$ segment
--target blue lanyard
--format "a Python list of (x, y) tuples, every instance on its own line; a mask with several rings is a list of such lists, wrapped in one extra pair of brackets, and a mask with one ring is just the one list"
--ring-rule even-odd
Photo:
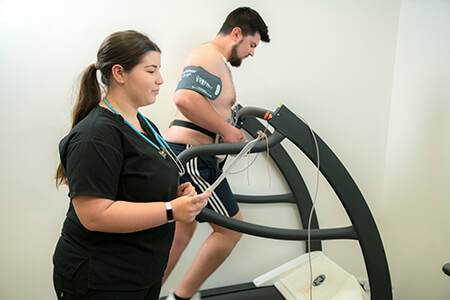
[[(160, 145), (160, 147), (159, 147), (143, 134), (140, 132), (129, 123), (124, 117), (120, 115), (120, 113), (115, 110), (106, 99), (104, 96), (103, 100), (112, 111), (116, 114), (122, 117), (122, 118), (126, 124), (127, 125), (140, 136), (143, 138), (151, 145), (159, 151), (162, 151), (161, 154), (169, 147), (165, 140), (155, 131), (147, 119), (138, 111), (138, 115), (144, 120)], [(165, 153), (163, 156), (165, 157)]]
[(167, 143), (156, 131), (151, 125), (147, 119), (138, 111), (138, 115), (143, 119), (150, 129), (156, 139), (160, 145), (160, 148), (155, 144), (148, 138), (131, 125), (120, 113), (116, 111), (106, 99), (104, 96), (103, 100), (108, 107), (116, 114), (121, 116), (127, 126), (128, 126), (140, 136), (146, 140), (149, 144), (153, 146), (164, 159), (166, 159), (167, 154), (178, 168), (178, 173), (181, 177), (185, 172), (184, 166), (178, 158), (173, 152)]

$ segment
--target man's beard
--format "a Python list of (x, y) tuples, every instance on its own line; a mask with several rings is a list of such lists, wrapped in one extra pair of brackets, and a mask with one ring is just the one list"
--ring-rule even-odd
[(241, 64), (243, 59), (239, 57), (238, 56), (237, 50), (238, 46), (242, 43), (243, 40), (241, 40), (238, 44), (234, 45), (232, 49), (231, 48), (231, 52), (228, 62), (229, 60), (230, 65), (234, 67), (239, 67)]

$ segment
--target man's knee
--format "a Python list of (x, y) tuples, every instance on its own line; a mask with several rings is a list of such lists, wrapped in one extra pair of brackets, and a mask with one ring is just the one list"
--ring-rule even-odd
[(240, 232), (230, 230), (229, 238), (232, 243), (237, 244), (242, 237), (244, 235)]
[(240, 232), (228, 229), (214, 224), (210, 224), (212, 227), (214, 232), (221, 234), (223, 237), (223, 239), (227, 241), (234, 246), (235, 245), (237, 244), (242, 237), (243, 234)]
[[(224, 229), (226, 230), (226, 233), (232, 243), (237, 244), (242, 237), (243, 233), (236, 231), (228, 229)], [(243, 221), (243, 219), (242, 215), (240, 211), (238, 211), (232, 218), (239, 221)]]

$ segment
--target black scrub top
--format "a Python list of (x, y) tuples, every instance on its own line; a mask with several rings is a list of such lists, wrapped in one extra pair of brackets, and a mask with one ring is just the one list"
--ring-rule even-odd
[[(149, 202), (170, 201), (176, 197), (178, 182), (178, 169), (170, 158), (163, 158), (156, 149), (124, 123), (123, 118), (98, 105), (61, 140), (59, 146), (60, 156), (68, 181), (70, 198), (83, 195), (97, 196), (103, 198), (133, 202)], [(83, 227), (70, 200), (69, 207), (59, 240), (57, 244), (53, 258), (55, 270), (70, 280), (81, 264), (88, 261), (89, 265), (88, 288), (106, 290), (138, 290), (146, 288), (161, 280), (166, 266), (174, 232), (174, 223), (167, 224), (138, 232), (124, 234), (90, 231)], [(148, 138), (157, 145), (159, 145), (144, 120), (139, 115), (139, 120)], [(150, 124), (157, 130), (153, 123)]]

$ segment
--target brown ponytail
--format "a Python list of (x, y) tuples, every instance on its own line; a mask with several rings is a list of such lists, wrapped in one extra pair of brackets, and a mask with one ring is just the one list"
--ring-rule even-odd
[(101, 99), (101, 92), (99, 84), (97, 80), (96, 73), (96, 69), (95, 64), (92, 64), (86, 68), (83, 73), (80, 82), (80, 86), (78, 95), (72, 114), (72, 128), (87, 115), (94, 107), (98, 105)]
[[(72, 114), (72, 119), (71, 130), (96, 106), (97, 106), (101, 99), (101, 92), (99, 84), (97, 80), (96, 73), (96, 69), (95, 64), (92, 64), (86, 68), (82, 74), (80, 81), (80, 85), (78, 94), (77, 98)], [(56, 179), (56, 185), (57, 187), (63, 184), (67, 184), (67, 179), (61, 161), (57, 168), (55, 179)]]

